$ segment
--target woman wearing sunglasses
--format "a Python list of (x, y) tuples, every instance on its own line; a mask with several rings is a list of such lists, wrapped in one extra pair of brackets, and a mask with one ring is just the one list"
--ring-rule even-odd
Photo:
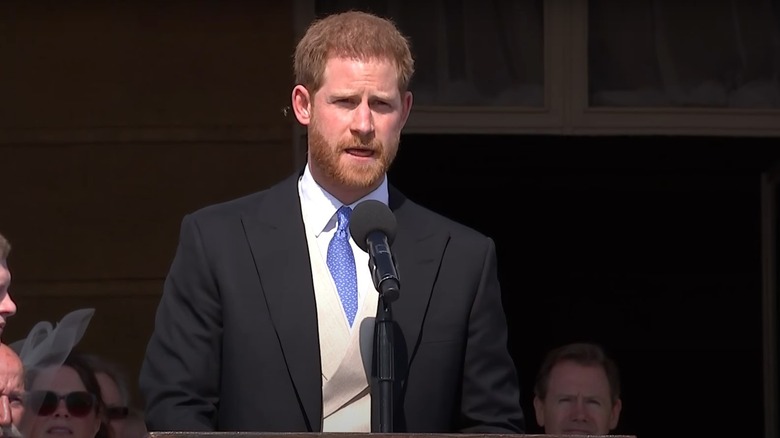
[(27, 397), (25, 417), (23, 423), (25, 438), (59, 438), (63, 436), (70, 438), (112, 438), (105, 420), (106, 409), (100, 394), (100, 388), (94, 372), (82, 359), (75, 355), (70, 355), (64, 362), (62, 366), (45, 368), (28, 373)]

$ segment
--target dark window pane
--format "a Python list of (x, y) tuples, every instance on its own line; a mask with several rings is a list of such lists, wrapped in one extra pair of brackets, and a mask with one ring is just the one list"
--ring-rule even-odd
[(369, 11), (393, 19), (410, 39), (416, 62), (416, 72), (412, 84), (416, 105), (437, 106), (523, 106), (538, 107), (544, 105), (543, 0), (473, 0), (424, 2), (408, 0), (330, 0), (315, 2), (317, 16), (353, 9)]

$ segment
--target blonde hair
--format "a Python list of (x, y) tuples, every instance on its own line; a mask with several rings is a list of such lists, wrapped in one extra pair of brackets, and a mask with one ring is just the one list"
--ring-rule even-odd
[(322, 85), (325, 67), (329, 58), (340, 57), (362, 60), (376, 59), (389, 61), (394, 64), (397, 70), (399, 91), (404, 92), (408, 89), (414, 70), (414, 61), (412, 57), (408, 39), (402, 34), (391, 20), (362, 11), (350, 11), (331, 15), (314, 21), (296, 46), (293, 64), (296, 84), (304, 85), (313, 95)]
[(11, 250), (11, 246), (7, 239), (1, 234), (0, 235), (0, 261), (6, 259), (9, 255)]

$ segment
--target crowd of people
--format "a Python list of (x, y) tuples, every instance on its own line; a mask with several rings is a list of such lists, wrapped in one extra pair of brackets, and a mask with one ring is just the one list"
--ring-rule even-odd
[[(0, 337), (0, 426), (3, 437), (48, 438), (63, 436), (75, 438), (142, 438), (147, 434), (142, 411), (132, 403), (130, 395), (130, 380), (120, 365), (105, 359), (98, 354), (88, 353), (78, 349), (78, 342), (87, 328), (92, 312), (71, 312), (75, 318), (64, 318), (54, 330), (33, 330), (27, 338), (10, 344)], [(8, 319), (16, 313), (17, 308), (10, 294), (11, 274), (7, 261), (12, 247), (4, 236), (0, 234), (0, 330), (5, 327)], [(52, 326), (45, 322), (44, 327)]]

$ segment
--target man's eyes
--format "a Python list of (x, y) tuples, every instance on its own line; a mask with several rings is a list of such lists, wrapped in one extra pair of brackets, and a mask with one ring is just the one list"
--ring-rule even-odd
[[(570, 403), (575, 401), (575, 397), (562, 397), (558, 399), (558, 403)], [(585, 399), (585, 403), (591, 405), (597, 406), (601, 406), (602, 404), (599, 400), (595, 399)]]

